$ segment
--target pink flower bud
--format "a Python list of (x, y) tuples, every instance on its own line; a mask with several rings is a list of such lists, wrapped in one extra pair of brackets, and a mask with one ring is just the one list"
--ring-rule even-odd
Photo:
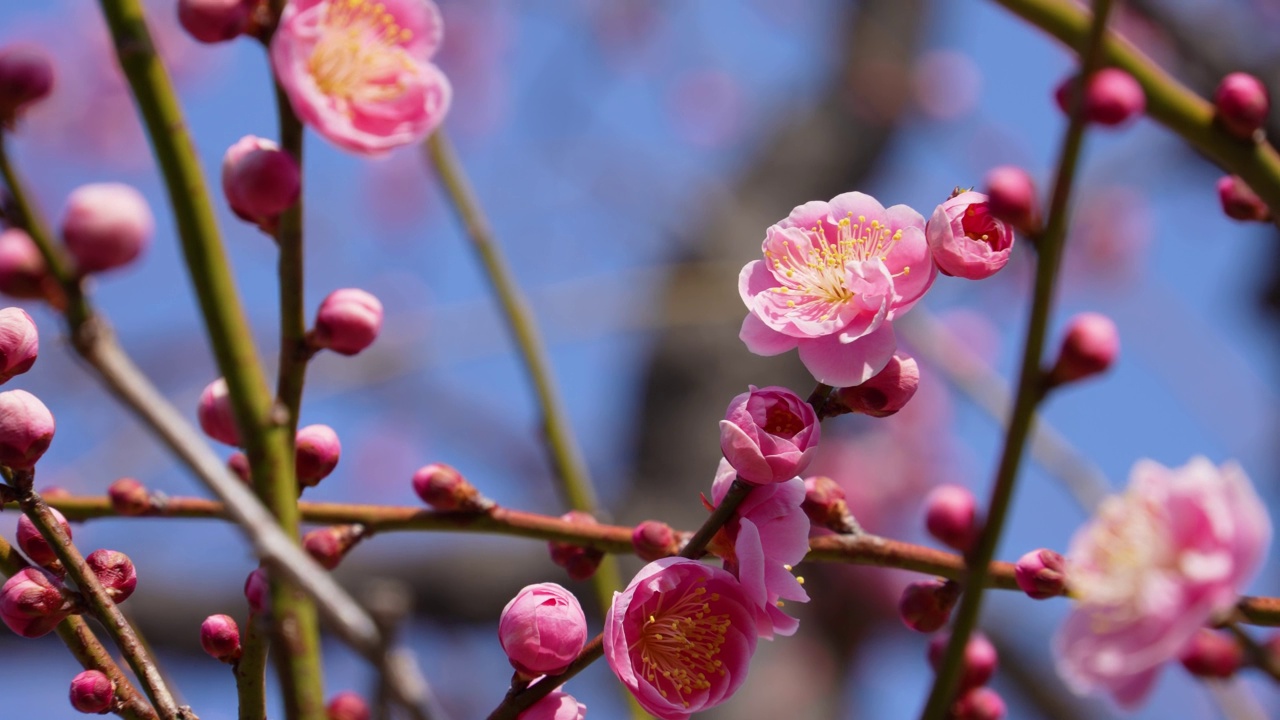
[(926, 528), (931, 535), (945, 545), (961, 552), (966, 552), (977, 538), (978, 533), (977, 510), (976, 501), (970, 489), (958, 485), (944, 484), (934, 488), (925, 498), (925, 520)]
[(784, 482), (799, 475), (810, 463), (820, 438), (821, 428), (813, 408), (791, 390), (780, 387), (757, 388), (751, 385), (749, 391), (735, 397), (728, 407), (725, 418), (720, 424), (720, 441), (722, 453), (743, 481), (757, 485)]
[(679, 550), (679, 540), (671, 526), (663, 522), (651, 520), (640, 522), (634, 529), (632, 535), (632, 543), (638, 557), (647, 562), (653, 561), (677, 554)]
[(297, 162), (289, 153), (282, 151), (275, 142), (250, 135), (244, 137), (229, 148), (224, 157), (222, 168), (222, 185), (230, 207), (239, 218), (260, 225), (264, 230), (271, 231), (279, 215), (297, 202), (301, 187), (301, 177)]
[(244, 593), (252, 614), (256, 615), (264, 612), (269, 609), (270, 601), (270, 593), (269, 582), (266, 569), (260, 567), (249, 574), (245, 582)]
[(949, 720), (1001, 720), (1006, 716), (1007, 708), (1002, 698), (993, 690), (987, 687), (976, 687), (963, 694), (952, 707), (949, 716)]
[(22, 569), (9, 578), (0, 589), (0, 618), (14, 632), (22, 637), (33, 638), (45, 635), (70, 614), (73, 604), (70, 597), (60, 582), (50, 574), (38, 568), (28, 567)]
[(998, 219), (990, 212), (987, 196), (981, 193), (967, 191), (950, 198), (935, 209), (926, 226), (926, 236), (935, 261), (940, 271), (948, 275), (974, 280), (987, 278), (999, 271), (1008, 262), (1015, 240), (1012, 226)]
[(437, 510), (444, 512), (473, 512), (487, 509), (490, 503), (454, 468), (441, 462), (421, 467), (413, 476), (412, 482), (415, 493), (427, 504)]
[(835, 532), (845, 534), (853, 532), (858, 528), (848, 508), (845, 491), (837, 482), (827, 476), (814, 476), (804, 479), (806, 495), (801, 507), (814, 525), (825, 527)]
[[(16, 540), (19, 547), (32, 563), (42, 566), (49, 566), (58, 562), (58, 558), (50, 545), (27, 515), (21, 515), (18, 520), (16, 532)], [(70, 539), (72, 535), (71, 527), (62, 513), (50, 507), (51, 512)]]
[(334, 291), (320, 304), (311, 338), (314, 347), (329, 349), (344, 355), (355, 355), (369, 346), (377, 338), (383, 320), (383, 309), (379, 299), (362, 289), (348, 288)]
[(67, 498), (73, 495), (66, 489), (59, 486), (46, 486), (39, 491), (39, 495), (46, 500), (51, 500), (59, 498)]
[(369, 707), (362, 697), (354, 692), (347, 691), (335, 695), (330, 701), (326, 708), (327, 720), (370, 720), (371, 714)]
[[(986, 684), (994, 674), (998, 663), (998, 655), (994, 646), (981, 632), (973, 632), (966, 645), (963, 656), (963, 666), (960, 684), (961, 691)], [(941, 665), (949, 639), (949, 634), (943, 632), (933, 637), (929, 644), (927, 658), (935, 673)]]
[(200, 643), (205, 652), (215, 659), (228, 664), (237, 662), (240, 658), (242, 652), (239, 628), (235, 620), (228, 615), (211, 615), (202, 622), (200, 634)]
[(585, 720), (587, 708), (572, 696), (560, 690), (555, 690), (550, 693), (517, 716), (519, 720)]
[(1206, 629), (1199, 629), (1192, 637), (1180, 656), (1180, 661), (1189, 672), (1198, 677), (1217, 678), (1229, 678), (1244, 665), (1244, 650), (1238, 641), (1222, 632)]
[(305, 487), (313, 487), (330, 474), (337, 466), (341, 451), (341, 446), (336, 432), (327, 425), (315, 424), (300, 429), (296, 436), (296, 472), (299, 485)]
[(33, 240), (24, 231), (17, 229), (10, 229), (0, 232), (0, 292), (15, 298), (24, 299), (49, 299), (52, 279), (49, 275), (45, 261)]
[(1015, 565), (1015, 578), (1018, 585), (1032, 599), (1045, 599), (1063, 594), (1066, 586), (1065, 563), (1063, 556), (1053, 550), (1041, 549), (1029, 552), (1022, 556)]
[(1076, 381), (1105, 371), (1112, 365), (1119, 351), (1118, 331), (1113, 321), (1104, 315), (1088, 312), (1079, 314), (1071, 319), (1056, 362), (1049, 375), (1049, 383), (1053, 386)]
[(152, 508), (152, 499), (149, 491), (145, 485), (133, 478), (119, 478), (108, 487), (108, 496), (114, 511), (118, 514), (124, 516), (139, 516), (148, 513)]
[[(548, 542), (552, 562), (565, 569), (571, 579), (580, 581), (588, 579), (594, 574), (604, 556), (603, 551), (593, 548), (584, 547), (569, 543)], [(575, 524), (586, 525), (596, 525), (597, 521), (589, 513), (573, 510), (562, 515), (561, 519)]]
[(857, 386), (841, 388), (837, 391), (838, 400), (852, 411), (875, 417), (887, 417), (900, 411), (914, 395), (919, 385), (919, 371), (917, 361), (903, 353), (897, 353), (890, 360), (884, 369), (867, 381)]
[(1217, 122), (1231, 134), (1241, 139), (1251, 140), (1264, 125), (1269, 109), (1269, 96), (1265, 85), (1255, 76), (1242, 72), (1235, 72), (1224, 77), (1217, 88), (1214, 97)]
[(560, 585), (553, 583), (541, 583), (525, 587), (507, 604), (501, 614), (499, 626), (499, 640), (513, 667), (524, 676), (532, 678), (542, 675), (554, 675), (562, 673), (582, 650), (587, 640), (587, 627), (584, 613), (576, 597)]
[(252, 485), (251, 470), (249, 461), (246, 455), (241, 452), (237, 452), (229, 456), (227, 462), (228, 468), (245, 484)]
[(954, 581), (936, 578), (931, 580), (913, 582), (904, 589), (899, 601), (899, 614), (906, 626), (921, 633), (933, 633), (945, 625), (961, 592), (959, 584)]
[(1271, 216), (1270, 209), (1252, 189), (1240, 177), (1228, 175), (1219, 179), (1217, 186), (1220, 201), (1224, 214), (1235, 220), (1263, 222), (1270, 220)]
[(102, 549), (93, 552), (85, 558), (86, 565), (95, 575), (113, 601), (121, 604), (132, 595), (137, 585), (136, 569), (128, 556), (120, 552)]
[(366, 536), (362, 525), (342, 525), (317, 529), (306, 533), (303, 538), (303, 547), (321, 566), (331, 570), (337, 567), (353, 546)]
[(0, 393), (0, 464), (16, 469), (30, 470), (50, 446), (55, 431), (55, 421), (50, 411), (39, 399), (24, 390), (11, 390)]
[(234, 413), (225, 379), (219, 378), (207, 386), (201, 394), (197, 410), (198, 421), (202, 429), (210, 438), (231, 446), (240, 446), (241, 442), (240, 434), (235, 422)]
[[(1118, 126), (1126, 123), (1145, 111), (1146, 98), (1142, 87), (1129, 73), (1117, 68), (1103, 68), (1092, 75), (1084, 96), (1084, 117), (1088, 121), (1107, 126)], [(1062, 83), (1057, 90), (1056, 97), (1059, 107), (1065, 112), (1070, 113), (1071, 94), (1078, 82), (1078, 77), (1072, 77)]]
[(248, 30), (257, 0), (178, 0), (178, 19), (183, 28), (195, 39), (204, 43), (217, 43), (232, 40)]
[(133, 187), (117, 183), (99, 183), (82, 186), (71, 193), (68, 199), (62, 222), (62, 236), (81, 273), (94, 273), (123, 266), (133, 261), (149, 244), (154, 227), (154, 220), (145, 198)]
[(1036, 188), (1033, 180), (1024, 169), (1014, 166), (999, 166), (989, 171), (986, 176), (984, 182), (990, 212), (996, 219), (1005, 221), (1016, 228), (1024, 230), (1036, 227), (1038, 214)]
[(0, 126), (12, 126), (18, 115), (30, 105), (43, 99), (51, 93), (54, 81), (54, 72), (52, 64), (47, 55), (42, 51), (30, 46), (0, 49)]
[(0, 309), (0, 385), (15, 376), (27, 372), (33, 365), (37, 358), (39, 347), (38, 331), (34, 322), (23, 309), (15, 307)]
[(97, 670), (87, 670), (75, 676), (71, 682), (69, 696), (71, 705), (81, 713), (90, 714), (104, 714), (110, 711), (115, 701), (115, 690), (114, 685), (108, 676)]

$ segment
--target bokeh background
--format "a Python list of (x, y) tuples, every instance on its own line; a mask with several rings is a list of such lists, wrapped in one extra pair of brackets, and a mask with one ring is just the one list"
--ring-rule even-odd
[[(744, 312), (736, 292), (737, 269), (758, 254), (764, 229), (799, 203), (857, 189), (928, 213), (958, 185), (977, 185), (990, 166), (1016, 162), (1047, 183), (1065, 122), (1050, 96), (1073, 65), (1069, 52), (994, 4), (979, 0), (764, 0), (515, 2), (443, 0), (447, 39), (438, 61), (456, 88), (448, 128), (548, 339), (557, 377), (611, 520), (628, 524), (654, 517), (689, 529), (699, 520), (718, 454), (716, 419), (747, 383), (812, 387), (794, 355), (766, 359), (750, 355), (735, 337)], [(1082, 309), (1109, 313), (1122, 331), (1122, 359), (1108, 376), (1058, 393), (1043, 413), (1047, 431), (1023, 477), (1000, 555), (1009, 560), (1034, 547), (1063, 548), (1102, 488), (1122, 486), (1134, 460), (1238, 459), (1268, 499), (1276, 498), (1277, 238), (1273, 228), (1239, 226), (1221, 215), (1213, 184), (1220, 173), (1150, 120), (1089, 134), (1054, 331)], [(407, 148), (378, 161), (352, 157), (308, 135), (305, 172), (308, 308), (336, 287), (360, 286), (380, 296), (388, 313), (382, 338), (359, 358), (322, 355), (312, 364), (302, 421), (334, 426), (346, 450), (338, 470), (307, 498), (415, 505), (408, 478), (423, 463), (450, 462), (500, 504), (559, 514), (532, 396), (479, 268), (419, 149)], [(113, 59), (96, 5), (86, 0), (0, 3), (0, 43), (39, 43), (56, 59), (59, 86), (12, 137), (13, 152), (54, 220), (68, 191), (85, 182), (120, 181), (137, 185), (153, 203), (159, 230), (142, 262), (94, 282), (94, 295), (139, 363), (193, 420), (197, 394), (215, 375), (152, 157)], [(1027, 247), (997, 277), (979, 284), (945, 277), (899, 328), (903, 346), (922, 361), (922, 389), (909, 407), (891, 420), (835, 419), (825, 430), (819, 470), (846, 485), (855, 514), (874, 532), (923, 542), (919, 499), (936, 482), (963, 482), (985, 498), (999, 444), (1000, 391), (1019, 351), (1031, 278)], [(511, 675), (494, 635), (500, 607), (527, 582), (567, 580), (538, 542), (464, 535), (393, 534), (367, 541), (336, 572), (357, 595), (401, 615), (402, 633), (455, 718), (483, 717), (499, 700)], [(813, 599), (797, 637), (762, 644), (749, 684), (714, 718), (913, 718), (931, 682), (923, 637), (904, 628), (893, 610), (904, 572), (804, 565)], [(121, 549), (137, 562), (141, 585), (126, 607), (151, 639), (185, 699), (207, 720), (235, 718), (232, 674), (198, 650), (198, 622), (212, 612), (246, 617), (240, 585), (255, 563), (235, 531), (214, 521), (101, 520), (74, 528), (81, 547)], [(122, 475), (174, 496), (203, 492), (73, 360), (56, 315), (33, 306), (45, 342), (39, 364), (12, 384), (39, 394), (58, 417), (58, 434), (36, 483), (97, 495)], [(1176, 75), (1205, 93), (1227, 72), (1244, 68), (1277, 80), (1280, 7), (1274, 0), (1130, 0), (1115, 25)], [(202, 47), (182, 35), (171, 0), (151, 1), (151, 16), (213, 188), (224, 149), (245, 134), (274, 135), (274, 110), (264, 51), (250, 40)], [(1104, 702), (1073, 697), (1053, 674), (1049, 642), (1068, 604), (990, 593), (982, 623), (1003, 654), (995, 684), (1017, 718), (1109, 718), (1117, 712)], [(1, 718), (78, 718), (64, 698), (76, 665), (56, 639), (24, 640), (0, 634)], [(1280, 711), (1280, 693), (1258, 679), (1206, 686), (1173, 665), (1138, 718), (1271, 717)], [(225, 241), (267, 363), (275, 352), (274, 244), (216, 197)], [(569, 685), (597, 719), (625, 716), (616, 683), (602, 663)], [(326, 644), (327, 687), (378, 694), (368, 667), (337, 643)], [(1252, 591), (1279, 593), (1273, 562)], [(599, 628), (588, 588), (573, 584)], [(0, 532), (12, 539), (15, 514), (2, 514)]]

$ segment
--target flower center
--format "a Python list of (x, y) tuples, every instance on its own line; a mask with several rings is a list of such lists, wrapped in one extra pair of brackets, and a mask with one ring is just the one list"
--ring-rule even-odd
[(692, 693), (706, 690), (712, 686), (708, 676), (725, 675), (719, 655), (731, 622), (727, 613), (712, 613), (710, 603), (720, 601), (719, 593), (708, 593), (703, 586), (682, 593), (667, 609), (662, 607), (666, 596), (659, 594), (656, 607), (649, 613), (640, 636), (630, 650), (638, 653), (645, 678), (667, 699), (673, 691), (685, 707), (691, 706), (687, 699)]
[(786, 439), (791, 439), (805, 428), (804, 422), (797, 414), (793, 412), (782, 402), (777, 402), (766, 409), (765, 417), (764, 430), (773, 435)]
[(1088, 550), (1083, 558), (1073, 558), (1073, 564), (1068, 573), (1070, 588), (1073, 595), (1085, 602), (1114, 606), (1123, 613), (1139, 611), (1144, 589), (1148, 586), (1151, 573), (1168, 569), (1175, 560), (1162, 531), (1163, 521), (1158, 508), (1143, 500), (1131, 497), (1112, 498), (1104, 503), (1086, 538)]
[(995, 251), (1003, 248), (996, 246), (1001, 237), (995, 220), (991, 216), (988, 209), (985, 205), (974, 204), (969, 206), (962, 217), (961, 223), (963, 231), (967, 237), (975, 241), (985, 243)]
[[(828, 243), (822, 228), (816, 225), (806, 231), (810, 239), (807, 248), (792, 248), (789, 241), (782, 241), (787, 251), (780, 256), (766, 250), (766, 261), (772, 264), (775, 276), (783, 285), (772, 288), (773, 292), (805, 296), (798, 301), (800, 305), (816, 302), (830, 305), (846, 303), (858, 294), (846, 285), (847, 268), (850, 264), (877, 260), (885, 263), (892, 246), (902, 238), (902, 230), (890, 232), (890, 228), (876, 220), (868, 221), (862, 214), (855, 219), (850, 212), (836, 223), (836, 242)], [(788, 300), (787, 306), (794, 309), (797, 305), (797, 300)], [(909, 274), (910, 268), (905, 266), (899, 275)], [(824, 321), (829, 317), (829, 313), (821, 316)]]
[(319, 32), (319, 38), (308, 61), (308, 69), (321, 93), (347, 103), (358, 101), (380, 102), (394, 99), (404, 93), (405, 85), (397, 78), (400, 72), (414, 70), (401, 45), (412, 37), (412, 31), (399, 25), (382, 3), (372, 3), (365, 0), (334, 0), (327, 5)]

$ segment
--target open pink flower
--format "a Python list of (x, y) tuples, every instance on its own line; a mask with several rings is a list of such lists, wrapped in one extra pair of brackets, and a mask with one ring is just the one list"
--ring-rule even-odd
[(1054, 639), (1059, 671), (1069, 685), (1081, 692), (1106, 690), (1124, 707), (1134, 707), (1146, 697), (1165, 661), (1177, 658), (1199, 628), (1236, 604), (1240, 591), (1263, 561), (1272, 531), (1269, 517), (1244, 472), (1234, 463), (1218, 468), (1199, 456), (1181, 468), (1169, 469), (1147, 459), (1135, 464), (1126, 494), (1105, 499), (1095, 519), (1075, 534), (1067, 558), (1067, 587), (1079, 603)]
[(897, 346), (890, 322), (907, 311), (931, 285), (937, 273), (925, 236), (923, 216), (903, 204), (886, 209), (869, 195), (855, 192), (840, 195), (829, 202), (812, 201), (794, 209), (788, 217), (767, 229), (763, 246), (764, 258), (747, 264), (739, 275), (739, 292), (749, 311), (739, 335), (752, 353), (773, 356), (797, 347), (802, 362), (819, 382), (839, 387), (861, 384), (885, 367)]
[(754, 608), (736, 579), (726, 571), (684, 558), (665, 558), (644, 566), (622, 593), (616, 593), (605, 619), (604, 656), (613, 671), (647, 711), (661, 720), (681, 720), (725, 702), (744, 682), (757, 641)]
[(273, 68), (298, 117), (335, 144), (354, 152), (373, 155), (422, 140), (441, 123), (451, 101), (450, 82), (430, 60), (441, 43), (443, 26), (437, 7), (429, 0), (289, 0), (270, 48)]
[[(718, 535), (712, 549), (724, 559), (725, 568), (737, 576), (745, 594), (757, 607), (757, 631), (760, 637), (772, 639), (775, 633), (786, 636), (795, 634), (799, 621), (781, 610), (781, 599), (807, 603), (809, 598), (801, 583), (791, 572), (792, 566), (799, 563), (808, 552), (811, 521), (802, 508), (806, 493), (804, 481), (798, 478), (753, 489)], [(713, 507), (722, 502), (735, 478), (735, 469), (722, 459), (712, 486)]]
[(749, 385), (749, 391), (734, 397), (727, 409), (725, 419), (720, 422), (720, 442), (723, 455), (745, 482), (759, 485), (786, 481), (803, 472), (812, 458), (821, 436), (821, 426), (812, 407), (792, 391), (782, 387), (757, 388)]
[(1008, 262), (1015, 239), (1011, 226), (991, 213), (987, 195), (969, 190), (951, 198), (937, 207), (928, 222), (926, 235), (935, 261), (942, 273), (973, 280), (984, 279), (998, 272)]

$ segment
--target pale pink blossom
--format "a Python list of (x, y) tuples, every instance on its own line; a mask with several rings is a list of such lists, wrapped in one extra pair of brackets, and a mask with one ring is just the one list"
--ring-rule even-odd
[(605, 619), (604, 654), (611, 669), (644, 709), (661, 720), (681, 720), (725, 702), (744, 683), (757, 640), (754, 603), (745, 596), (741, 584), (727, 571), (679, 557), (658, 560), (643, 567), (623, 592), (615, 594)]
[(442, 122), (451, 100), (450, 82), (431, 61), (442, 40), (443, 27), (437, 6), (429, 0), (290, 0), (284, 9), (270, 49), (273, 68), (297, 115), (330, 141), (347, 150), (373, 156), (423, 139)]
[(524, 587), (504, 608), (499, 623), (499, 640), (512, 665), (520, 673), (529, 677), (561, 674), (583, 649), (587, 639), (587, 627), (584, 613), (576, 597), (563, 587), (555, 583), (540, 583)]
[(577, 701), (574, 697), (560, 690), (555, 690), (518, 715), (518, 720), (585, 720), (587, 707)]
[[(757, 628), (760, 637), (772, 639), (775, 633), (786, 636), (794, 634), (799, 621), (782, 611), (783, 600), (808, 602), (809, 598), (801, 583), (791, 572), (793, 566), (803, 560), (809, 549), (810, 520), (802, 507), (806, 494), (804, 481), (797, 477), (784, 482), (754, 488), (739, 506), (733, 517), (721, 530), (723, 539), (715, 548), (724, 559), (725, 567), (737, 576), (745, 594), (756, 606)], [(711, 489), (714, 507), (722, 502), (735, 478), (735, 469), (722, 459)]]
[(720, 441), (722, 453), (743, 481), (758, 485), (788, 481), (803, 472), (811, 460), (821, 436), (821, 426), (812, 407), (788, 388), (776, 387), (757, 388), (749, 385), (749, 391), (737, 396), (732, 400), (720, 425)]
[(1013, 229), (1007, 222), (998, 219), (991, 213), (987, 196), (979, 192), (968, 191), (956, 195), (937, 207), (928, 222), (926, 232), (934, 260), (943, 274), (975, 280), (989, 277), (1003, 268), (1008, 261), (1015, 241)]
[(886, 209), (871, 196), (853, 192), (840, 195), (829, 202), (812, 201), (794, 209), (789, 216), (768, 229), (763, 244), (764, 258), (747, 264), (739, 275), (739, 292), (749, 311), (739, 335), (752, 353), (772, 356), (797, 348), (802, 362), (819, 382), (839, 387), (861, 384), (885, 367), (897, 346), (891, 323), (908, 310), (932, 284), (937, 272), (925, 237), (923, 216), (903, 204)]
[(1067, 581), (1072, 597), (1079, 601), (1054, 640), (1060, 675), (1078, 692), (1107, 691), (1124, 707), (1135, 707), (1146, 697), (1164, 663), (1179, 656), (1199, 629), (1233, 607), (1242, 589), (1263, 561), (1271, 534), (1271, 522), (1245, 473), (1232, 462), (1219, 468), (1200, 456), (1181, 468), (1169, 469), (1146, 459), (1135, 464), (1126, 494), (1105, 499), (1094, 519), (1075, 534), (1067, 558)]

